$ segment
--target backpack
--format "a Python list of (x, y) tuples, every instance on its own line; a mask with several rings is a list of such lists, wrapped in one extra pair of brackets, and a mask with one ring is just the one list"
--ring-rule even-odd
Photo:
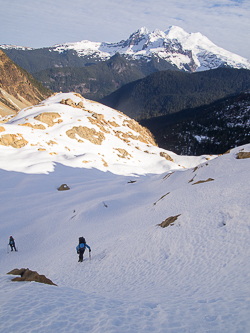
[(86, 242), (84, 237), (79, 237), (79, 246), (81, 249), (85, 248)]

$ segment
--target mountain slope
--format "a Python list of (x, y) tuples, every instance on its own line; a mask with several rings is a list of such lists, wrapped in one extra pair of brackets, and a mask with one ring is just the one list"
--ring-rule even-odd
[[(7, 170), (32, 173), (49, 172), (53, 171), (55, 163), (60, 163), (68, 166), (84, 168), (95, 168), (99, 170), (112, 172), (116, 174), (130, 175), (131, 174), (160, 173), (173, 168), (181, 168), (193, 165), (189, 158), (180, 166), (178, 156), (157, 147), (150, 132), (135, 121), (117, 111), (95, 102), (85, 99), (76, 93), (61, 93), (53, 96), (36, 106), (24, 109), (15, 117), (0, 127), (0, 167)], [(209, 156), (197, 157), (197, 161), (204, 161)], [(12, 159), (11, 168), (8, 164)]]
[(154, 59), (149, 62), (141, 61), (137, 62), (132, 60), (127, 60), (118, 54), (116, 54), (108, 60), (87, 66), (75, 68), (74, 67), (52, 68), (34, 73), (33, 76), (45, 86), (54, 91), (70, 92), (73, 91), (81, 94), (88, 99), (100, 100), (104, 96), (108, 95), (125, 84), (144, 77), (158, 70), (175, 69), (165, 62), (156, 62)]
[(168, 114), (178, 112), (186, 108), (191, 108), (210, 103), (218, 99), (237, 93), (244, 91), (250, 88), (250, 71), (242, 69), (239, 70), (230, 68), (218, 68), (218, 69), (190, 74), (177, 71), (164, 71), (153, 73), (145, 78), (125, 85), (108, 96), (105, 97), (100, 101), (104, 104), (119, 110), (131, 117), (135, 119), (149, 118)]
[(0, 115), (12, 114), (16, 114), (19, 110), (23, 108), (40, 102), (51, 94), (51, 91), (43, 87), (41, 83), (36, 80), (27, 72), (22, 68), (16, 65), (13, 61), (9, 59), (7, 55), (0, 49), (0, 111)]
[(140, 123), (148, 128), (153, 134), (156, 141), (161, 148), (170, 150), (182, 155), (200, 155), (205, 153), (214, 154), (220, 154), (225, 152), (234, 147), (250, 143), (250, 93), (246, 92), (234, 96), (217, 101), (209, 105), (202, 106), (198, 108), (184, 110), (175, 114), (143, 120)]
[[(136, 177), (119, 175), (98, 170), (66, 166), (59, 163), (55, 165), (54, 171), (47, 174), (30, 174), (0, 169), (1, 181), (0, 196), (1, 200), (0, 245), (0, 331), (16, 332), (41, 331), (51, 332), (57, 330), (64, 332), (87, 332), (204, 332), (247, 332), (250, 326), (249, 311), (249, 261), (250, 257), (249, 240), (249, 176), (250, 158), (238, 159), (239, 153), (249, 156), (250, 146), (246, 145), (233, 150), (228, 154), (199, 163), (197, 158), (188, 158), (197, 163), (195, 168), (187, 169), (179, 168), (159, 174), (148, 174)], [(12, 276), (5, 274), (16, 267), (27, 267), (49, 277), (58, 287), (31, 282), (10, 282)], [(78, 237), (84, 235), (92, 250), (92, 260), (86, 252), (84, 262), (79, 264), (75, 248), (78, 242)], [(14, 236), (19, 252), (6, 254), (6, 245), (10, 235)], [(170, 217), (179, 215), (175, 222), (165, 228), (157, 226)], [(69, 185), (70, 191), (60, 192), (56, 189), (63, 181)], [(186, 163), (185, 157), (180, 157), (180, 164)], [(18, 158), (20, 150), (12, 148)]]

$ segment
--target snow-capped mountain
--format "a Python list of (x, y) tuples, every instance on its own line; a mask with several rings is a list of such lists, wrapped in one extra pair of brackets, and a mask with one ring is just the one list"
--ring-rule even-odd
[[(179, 156), (156, 147), (149, 133), (121, 113), (71, 93), (52, 96), (39, 105), (22, 110), (18, 115), (0, 126), (0, 200), (0, 332), (73, 332), (159, 333), (188, 332), (248, 332), (250, 325), (249, 309), (250, 259), (249, 235), (250, 231), (249, 181), (250, 155), (250, 144), (238, 147), (223, 155), (194, 157)], [(35, 282), (12, 282), (13, 275), (5, 275), (16, 268), (28, 268), (52, 280), (57, 286), (47, 285)], [(91, 249), (91, 260), (87, 249), (84, 254), (84, 261), (79, 263), (76, 248), (79, 236), (84, 236)], [(14, 238), (19, 252), (11, 252), (8, 243), (11, 234)], [(70, 190), (57, 191), (65, 183)]]
[(102, 60), (106, 60), (113, 56), (115, 53), (119, 53), (129, 58), (136, 59), (144, 58), (149, 60), (154, 56), (163, 59), (182, 70), (189, 71), (201, 71), (227, 66), (237, 68), (243, 68), (250, 69), (250, 63), (247, 59), (218, 47), (207, 38), (200, 33), (187, 33), (181, 27), (173, 26), (164, 32), (159, 30), (149, 32), (146, 28), (142, 28), (130, 35), (128, 39), (117, 43), (95, 42), (84, 40), (80, 42), (56, 45), (50, 49), (59, 52), (64, 52), (68, 50), (75, 50), (80, 57), (86, 56), (90, 57), (99, 58)]

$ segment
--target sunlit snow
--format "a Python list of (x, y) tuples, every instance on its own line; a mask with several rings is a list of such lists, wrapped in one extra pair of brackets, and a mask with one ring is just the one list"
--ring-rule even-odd
[[(114, 110), (72, 94), (58, 94), (35, 107), (23, 110), (7, 124), (0, 124), (0, 138), (7, 133), (19, 133), (29, 142), (21, 148), (0, 145), (1, 207), (0, 244), (0, 332), (203, 332), (248, 332), (250, 328), (250, 275), (249, 271), (250, 253), (249, 243), (250, 225), (249, 158), (237, 159), (238, 152), (250, 152), (250, 145), (234, 148), (230, 153), (220, 156), (184, 157), (130, 138), (127, 143), (119, 139), (111, 127), (101, 145), (96, 145), (83, 138), (81, 143), (65, 134), (69, 127), (88, 125), (100, 132), (100, 127), (91, 123), (87, 117), (101, 113), (106, 121), (116, 121), (119, 132), (130, 130), (121, 124), (128, 118)], [(44, 285), (36, 282), (11, 282), (12, 276), (5, 274), (15, 268), (27, 268), (34, 270), (52, 280), (57, 286)], [(19, 125), (28, 122), (34, 126), (42, 123), (33, 117), (45, 112), (59, 113), (61, 117), (54, 119), (55, 125), (41, 129)], [(86, 250), (83, 263), (79, 263), (76, 248), (79, 236), (84, 236), (92, 251), (91, 260)], [(118, 148), (118, 142), (134, 158), (114, 160), (114, 147)], [(62, 98), (70, 98), (76, 103), (83, 102), (85, 110), (60, 103)], [(15, 239), (19, 252), (10, 252), (7, 244), (11, 234)], [(165, 228), (158, 226), (167, 218), (178, 215), (176, 221)], [(167, 161), (158, 152), (168, 153), (175, 161)], [(67, 184), (70, 190), (60, 192), (56, 189), (62, 184)], [(84, 158), (91, 161), (90, 165), (81, 162)], [(47, 145), (50, 140), (58, 144)], [(43, 146), (47, 151), (37, 151)], [(103, 166), (102, 159), (109, 165)]]

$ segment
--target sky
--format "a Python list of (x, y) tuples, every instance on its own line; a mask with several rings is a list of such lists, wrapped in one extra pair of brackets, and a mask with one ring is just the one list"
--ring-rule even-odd
[(0, 44), (10, 44), (38, 48), (52, 46), (56, 44), (86, 40), (104, 42), (118, 42), (126, 39), (134, 32), (142, 27), (146, 27), (150, 31), (157, 29), (164, 31), (174, 25), (182, 28), (189, 33), (200, 32), (217, 45), (229, 51), (250, 59), (250, 49), (249, 45), (250, 35), (250, 0), (188, 0), (74, 0), (70, 1), (66, 0), (0, 0)]

